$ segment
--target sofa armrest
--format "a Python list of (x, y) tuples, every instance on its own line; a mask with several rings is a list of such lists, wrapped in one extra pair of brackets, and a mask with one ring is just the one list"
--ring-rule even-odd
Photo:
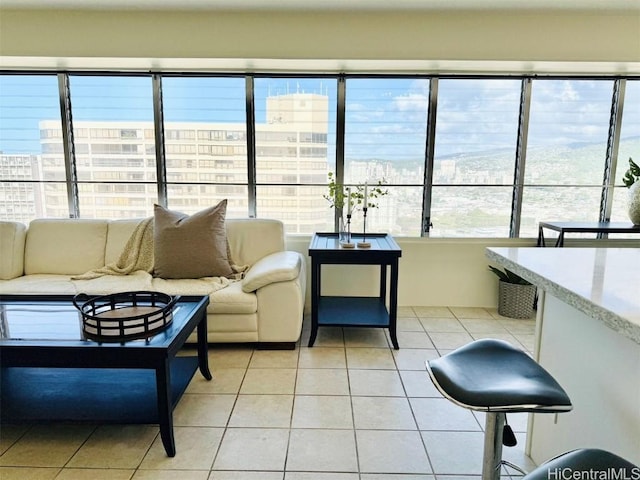
[(27, 227), (23, 223), (4, 221), (0, 223), (0, 279), (4, 280), (8, 280), (22, 276), (24, 273), (24, 261)]
[(300, 275), (302, 260), (302, 256), (298, 252), (288, 251), (281, 251), (266, 256), (256, 262), (246, 273), (242, 281), (242, 290), (247, 293), (255, 291), (269, 284), (294, 280)]

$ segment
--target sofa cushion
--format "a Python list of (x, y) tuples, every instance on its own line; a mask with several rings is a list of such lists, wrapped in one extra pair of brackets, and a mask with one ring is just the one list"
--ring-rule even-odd
[[(210, 302), (206, 312), (213, 313), (248, 314), (257, 312), (257, 299), (255, 294), (242, 292), (241, 282), (226, 279), (212, 278), (190, 279), (168, 279), (154, 278), (152, 282), (152, 290), (162, 292), (171, 295), (210, 295)], [(220, 281), (224, 281), (228, 284), (224, 288), (220, 288)]]
[(108, 221), (104, 220), (80, 219), (36, 219), (31, 222), (27, 232), (25, 248), (25, 274), (45, 274), (78, 275), (105, 265), (105, 249)]
[(169, 210), (159, 205), (154, 206), (154, 274), (158, 277), (168, 279), (195, 279), (203, 277), (230, 276), (233, 272), (228, 259), (225, 220), (227, 200), (223, 200), (219, 204), (196, 213), (190, 216), (183, 213)]
[(68, 275), (42, 274), (34, 274), (22, 276), (11, 280), (0, 281), (0, 294), (67, 294), (71, 295), (76, 294), (76, 290), (70, 276)]
[(245, 218), (247, 219), (228, 219), (226, 224), (230, 253), (230, 257), (234, 264), (251, 266), (260, 259), (270, 254), (285, 250), (284, 233), (284, 227), (282, 221), (270, 219), (265, 219)]
[(23, 274), (24, 266), (24, 252), (26, 236), (26, 227), (23, 223), (3, 221), (0, 224), (0, 279), (5, 280), (18, 277)]
[(105, 253), (105, 265), (113, 264), (118, 261), (123, 252), (124, 247), (136, 228), (143, 219), (118, 219), (120, 220), (109, 220)]

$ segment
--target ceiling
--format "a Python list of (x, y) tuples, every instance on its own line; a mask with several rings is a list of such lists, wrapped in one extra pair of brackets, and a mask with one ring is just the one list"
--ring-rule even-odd
[(286, 10), (307, 11), (330, 10), (382, 11), (389, 10), (399, 11), (406, 10), (426, 11), (433, 10), (503, 10), (526, 11), (536, 10), (581, 11), (640, 11), (640, 0), (101, 0), (0, 0), (0, 6), (4, 8), (27, 9), (135, 10), (222, 10), (231, 11), (256, 10), (271, 11)]

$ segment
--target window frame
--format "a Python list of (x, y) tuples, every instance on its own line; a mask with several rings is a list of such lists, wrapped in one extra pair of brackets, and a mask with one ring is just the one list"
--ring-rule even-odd
[[(525, 185), (524, 179), (531, 104), (531, 90), (533, 82), (546, 79), (561, 80), (612, 80), (611, 108), (606, 152), (603, 158), (603, 167), (600, 206), (598, 214), (599, 221), (609, 221), (613, 202), (611, 193), (618, 184), (615, 169), (617, 158), (626, 85), (628, 81), (640, 81), (640, 77), (633, 75), (619, 75), (589, 76), (541, 74), (533, 75), (395, 74), (335, 73), (319, 74), (311, 72), (281, 73), (169, 72), (104, 71), (73, 71), (44, 70), (40, 71), (0, 71), (0, 75), (57, 75), (58, 83), (65, 165), (65, 178), (69, 217), (80, 217), (80, 192), (78, 186), (83, 183), (77, 176), (76, 143), (73, 134), (73, 121), (69, 82), (70, 76), (82, 75), (101, 76), (142, 76), (151, 78), (153, 87), (154, 125), (156, 144), (156, 184), (158, 192), (158, 204), (167, 205), (166, 144), (170, 140), (165, 134), (163, 124), (162, 95), (162, 79), (166, 77), (229, 77), (244, 78), (246, 99), (246, 138), (242, 139), (246, 145), (247, 159), (247, 176), (246, 183), (228, 185), (247, 188), (248, 217), (257, 217), (257, 186), (268, 187), (272, 185), (256, 182), (256, 139), (254, 81), (260, 78), (300, 78), (329, 79), (337, 82), (336, 115), (336, 181), (341, 184), (344, 178), (345, 100), (347, 79), (421, 79), (429, 82), (429, 94), (424, 155), (424, 178), (422, 184), (409, 184), (389, 185), (389, 187), (423, 187), (422, 213), (419, 220), (421, 237), (429, 237), (431, 221), (435, 143), (435, 131), (438, 119), (438, 81), (448, 79), (464, 80), (489, 79), (521, 79), (520, 111), (518, 121), (516, 148), (514, 152), (512, 194), (509, 238), (519, 238), (524, 189), (535, 185)], [(278, 183), (277, 187), (319, 187), (318, 183)], [(2, 179), (3, 183), (24, 183), (24, 179), (10, 179)], [(61, 182), (44, 180), (36, 182), (41, 184)], [(199, 138), (200, 132), (194, 132), (195, 137)]]

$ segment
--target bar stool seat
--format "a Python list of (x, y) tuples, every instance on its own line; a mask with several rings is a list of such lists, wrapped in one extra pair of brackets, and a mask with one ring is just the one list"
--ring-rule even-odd
[[(541, 465), (523, 478), (523, 480), (544, 480), (569, 478), (566, 474), (570, 474), (572, 478), (601, 478), (600, 473), (607, 472), (606, 478), (619, 478), (630, 479), (640, 475), (640, 469), (626, 460), (608, 451), (593, 448), (575, 450), (556, 457)], [(592, 476), (582, 475), (575, 476), (574, 472), (593, 472)]]
[(468, 409), (486, 412), (482, 475), (482, 480), (499, 480), (501, 465), (508, 465), (520, 471), (519, 467), (502, 460), (502, 444), (512, 446), (516, 444), (515, 436), (506, 422), (506, 413), (515, 412), (557, 413), (571, 411), (572, 405), (567, 394), (554, 378), (541, 366), (523, 351), (502, 340), (492, 339), (483, 339), (472, 342), (437, 359), (427, 361), (426, 366), (431, 380), (444, 397), (456, 404)]
[(484, 339), (473, 342), (437, 359), (429, 361), (427, 365), (431, 379), (443, 395), (455, 403), (468, 409), (484, 411), (526, 412), (552, 412), (569, 411), (572, 407), (569, 397), (556, 380), (527, 354), (504, 341), (495, 339)]

